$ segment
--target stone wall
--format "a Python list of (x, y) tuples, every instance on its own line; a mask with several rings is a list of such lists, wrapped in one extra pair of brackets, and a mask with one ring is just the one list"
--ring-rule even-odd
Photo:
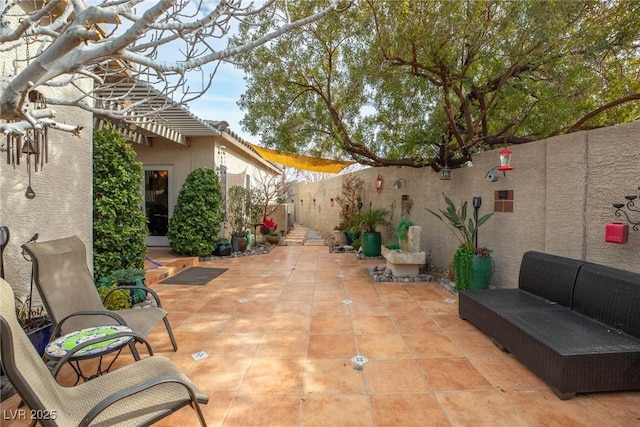
[[(408, 195), (413, 203), (409, 218), (422, 227), (422, 247), (435, 267), (446, 269), (458, 244), (453, 234), (426, 209), (437, 210), (445, 208), (443, 192), (458, 204), (466, 199), (469, 205), (469, 216), (474, 212), (470, 202), (475, 195), (483, 198), (479, 216), (493, 212), (493, 216), (479, 231), (479, 245), (492, 249), (496, 270), (491, 284), (498, 287), (516, 287), (520, 262), (523, 252), (534, 250), (588, 260), (640, 273), (640, 232), (630, 231), (629, 242), (623, 245), (604, 242), (605, 224), (615, 220), (613, 203), (624, 202), (626, 194), (638, 194), (640, 153), (640, 122), (572, 134), (511, 147), (513, 172), (500, 173), (498, 182), (490, 182), (484, 179), (487, 172), (499, 164), (498, 148), (475, 156), (472, 167), (453, 170), (451, 181), (444, 181), (433, 170), (402, 167), (370, 168), (354, 173), (364, 180), (363, 210), (370, 205), (393, 210), (393, 225), (400, 217), (401, 195)], [(342, 175), (314, 183), (297, 183), (294, 203), (297, 223), (315, 229), (327, 237), (333, 236), (332, 230), (339, 222), (340, 209), (334, 198), (341, 193)], [(494, 212), (495, 205), (503, 203), (499, 196), (501, 189), (513, 195), (513, 212)], [(393, 230), (382, 230), (384, 243), (394, 239)], [(383, 176), (383, 189), (377, 192), (374, 187), (377, 175)], [(402, 188), (395, 189), (393, 183), (401, 178)]]

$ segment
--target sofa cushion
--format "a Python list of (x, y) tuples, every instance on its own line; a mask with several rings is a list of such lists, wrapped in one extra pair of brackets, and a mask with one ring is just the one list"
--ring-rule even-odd
[(612, 328), (617, 329), (634, 336), (640, 337), (640, 274), (591, 263), (585, 263), (580, 269), (574, 292), (572, 309), (589, 317), (597, 320), (608, 325)]
[(485, 290), (465, 290), (459, 292), (459, 318), (467, 320), (499, 342), (503, 333), (501, 317), (505, 312), (516, 311), (546, 311), (569, 310), (568, 308), (520, 289), (489, 289)]
[(519, 280), (519, 288), (539, 296), (566, 307), (571, 307), (573, 290), (577, 275), (581, 265), (585, 263), (584, 261), (572, 259), (554, 255), (532, 251), (528, 251), (523, 256), (520, 269)]
[(499, 313), (507, 311), (526, 311), (530, 310), (547, 311), (553, 311), (566, 308), (557, 303), (523, 290), (517, 289), (492, 289), (490, 290), (466, 290), (458, 292), (461, 300), (463, 297), (472, 299), (478, 303)]
[(613, 329), (608, 326), (571, 310), (558, 311), (515, 311), (505, 312), (499, 315), (499, 330), (494, 339), (547, 382), (561, 399), (570, 398), (574, 393), (587, 392), (640, 389), (640, 339)]

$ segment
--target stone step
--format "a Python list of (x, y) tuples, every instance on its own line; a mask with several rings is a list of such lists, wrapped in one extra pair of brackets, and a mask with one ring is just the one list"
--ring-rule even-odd
[(303, 227), (296, 226), (286, 235), (284, 241), (287, 245), (296, 246), (300, 246), (304, 244), (306, 233), (307, 235), (307, 229)]
[(307, 246), (326, 246), (326, 243), (323, 237), (317, 232), (313, 230), (308, 230), (308, 231), (305, 238), (304, 245)]
[(147, 253), (147, 257), (145, 261), (145, 285), (152, 285), (166, 278), (176, 274), (185, 269), (199, 264), (199, 257), (177, 257), (170, 253), (170, 248), (150, 248)]

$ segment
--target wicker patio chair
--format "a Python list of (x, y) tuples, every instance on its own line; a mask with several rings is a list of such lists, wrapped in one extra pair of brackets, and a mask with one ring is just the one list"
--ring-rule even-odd
[(86, 249), (84, 243), (76, 236), (42, 242), (32, 242), (24, 244), (23, 249), (32, 257), (34, 280), (45, 307), (54, 325), (54, 336), (90, 327), (123, 323), (121, 319), (138, 334), (146, 338), (161, 320), (164, 323), (175, 352), (178, 348), (165, 311), (156, 292), (147, 287), (136, 287), (136, 289), (142, 289), (155, 299), (155, 306), (127, 309), (114, 311), (106, 310), (101, 300), (92, 276), (86, 262)]
[(196, 412), (200, 425), (207, 426), (199, 404), (207, 404), (208, 398), (167, 357), (152, 356), (73, 387), (65, 387), (58, 384), (18, 323), (15, 312), (14, 292), (6, 281), (0, 278), (0, 356), (5, 374), (16, 391), (28, 406), (27, 418), (31, 417), (33, 426), (37, 420), (42, 426), (120, 426), (149, 425), (189, 404)]

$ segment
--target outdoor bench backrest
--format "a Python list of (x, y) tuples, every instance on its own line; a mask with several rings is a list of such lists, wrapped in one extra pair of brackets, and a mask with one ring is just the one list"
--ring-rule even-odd
[(580, 270), (574, 292), (572, 309), (598, 321), (636, 337), (640, 337), (640, 274), (592, 263), (585, 263)]
[(519, 288), (569, 308), (571, 307), (574, 286), (580, 267), (586, 262), (569, 258), (533, 251), (528, 251), (523, 256), (521, 263), (519, 278)]

